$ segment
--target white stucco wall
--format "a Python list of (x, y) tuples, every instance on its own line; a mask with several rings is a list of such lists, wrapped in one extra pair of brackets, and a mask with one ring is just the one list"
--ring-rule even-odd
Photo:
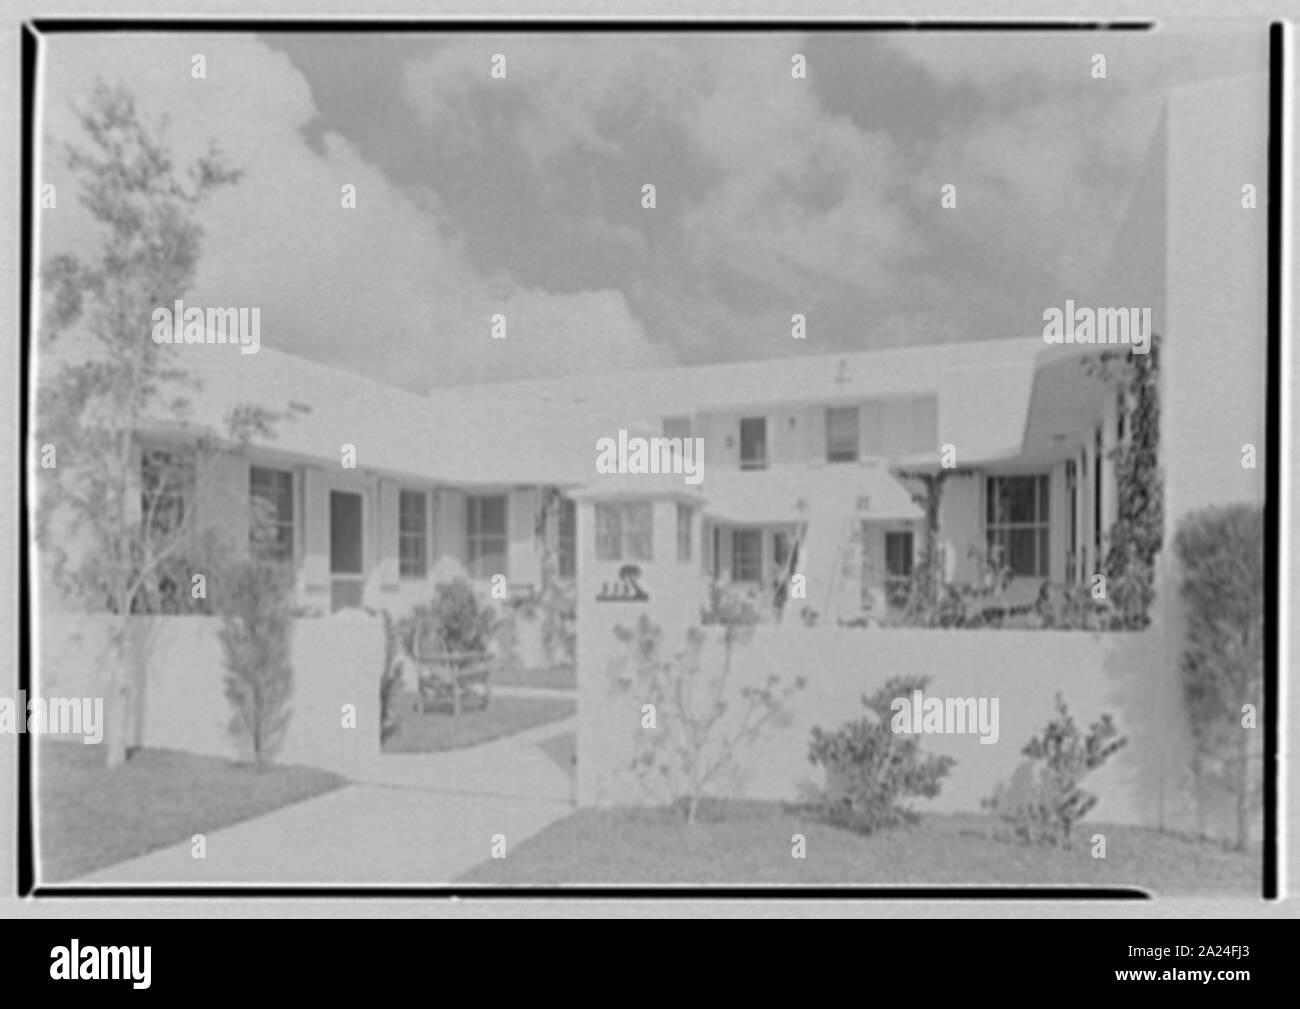
[[(806, 760), (812, 726), (833, 729), (862, 715), (861, 695), (875, 691), (894, 675), (930, 676), (929, 694), (999, 699), (999, 739), (985, 745), (972, 735), (926, 736), (922, 742), (926, 751), (954, 756), (958, 761), (937, 799), (918, 801), (917, 808), (941, 812), (976, 811), (998, 784), (1006, 782), (1024, 760), (1020, 749), (1053, 718), (1055, 692), (1062, 691), (1077, 722), (1084, 728), (1103, 713), (1113, 714), (1129, 745), (1086, 784), (1101, 797), (1090, 820), (1190, 827), (1195, 820), (1184, 786), (1186, 742), (1176, 715), (1171, 678), (1158, 673), (1169, 661), (1158, 654), (1158, 639), (1142, 634), (1094, 635), (1064, 632), (808, 629), (796, 622), (758, 628), (750, 645), (734, 654), (735, 679), (729, 697), (736, 713), (741, 709), (740, 686), (761, 684), (771, 673), (788, 680), (803, 674), (810, 684), (791, 701), (792, 720), (741, 757), (742, 781), (722, 794), (793, 801), (806, 786), (820, 786), (822, 773)], [(623, 654), (606, 614), (579, 614), (583, 662), (580, 666), (579, 745), (580, 803), (633, 805), (646, 799), (629, 763), (641, 727), (641, 697), (612, 691), (608, 665)], [(721, 669), (723, 653), (719, 629), (712, 629), (703, 670), (711, 677)], [(686, 624), (663, 620), (667, 643), (680, 647)]]
[[(312, 765), (345, 773), (358, 772), (379, 754), (379, 679), (383, 668), (383, 623), (356, 610), (326, 618), (294, 621), (290, 653), (294, 676), (291, 718), (277, 762)], [(219, 637), (219, 617), (135, 618), (148, 627), (147, 659), (138, 682), (136, 728), (130, 743), (233, 759), (249, 759), (251, 750), (228, 731), (232, 710), (223, 693), (224, 654)], [(111, 617), (42, 613), (38, 627), (34, 687), (39, 696), (107, 697), (112, 671), (108, 641)], [(355, 705), (356, 729), (343, 728), (343, 705)]]

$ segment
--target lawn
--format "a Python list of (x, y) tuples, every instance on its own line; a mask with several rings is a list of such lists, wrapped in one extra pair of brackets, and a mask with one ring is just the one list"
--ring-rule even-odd
[(539, 666), (524, 668), (494, 670), (492, 674), (492, 685), (502, 685), (568, 689), (576, 689), (576, 671), (574, 665)]
[[(925, 815), (915, 826), (864, 836), (822, 822), (813, 812), (775, 802), (726, 802), (701, 810), (700, 820), (691, 827), (663, 809), (580, 810), (513, 848), (507, 859), (486, 861), (462, 876), (463, 881), (487, 884), (698, 884), (1031, 885), (1135, 886), (1159, 895), (1206, 894), (1258, 895), (1260, 884), (1260, 853), (1232, 853), (1215, 844), (1122, 825), (1087, 825), (1082, 841), (1099, 831), (1107, 836), (1107, 859), (1094, 859), (1086, 842), (1069, 849), (1031, 847), (993, 838), (993, 820), (983, 815)], [(805, 835), (807, 859), (792, 858), (793, 834)]]
[(576, 701), (567, 697), (552, 698), (520, 697), (494, 695), (486, 708), (465, 710), (458, 718), (447, 709), (431, 709), (423, 714), (414, 709), (415, 693), (403, 692), (396, 703), (400, 730), (382, 746), (385, 753), (435, 752), (470, 747), (576, 714)]
[(122, 861), (321, 794), (345, 784), (344, 779), (324, 771), (296, 766), (271, 766), (259, 772), (250, 765), (169, 750), (142, 749), (123, 765), (111, 771), (104, 767), (104, 748), (80, 743), (40, 739), (36, 783), (40, 849), (38, 878), (42, 883), (65, 882)]

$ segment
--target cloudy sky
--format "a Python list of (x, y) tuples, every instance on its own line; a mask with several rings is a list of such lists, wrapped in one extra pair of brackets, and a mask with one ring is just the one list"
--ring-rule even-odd
[[(57, 141), (75, 138), (74, 106), (101, 79), (131, 88), (150, 121), (166, 116), (168, 139), (179, 159), (189, 160), (214, 138), (245, 177), (204, 211), (207, 239), (191, 303), (262, 307), (262, 344), (416, 389), (450, 383), (790, 355), (790, 316), (807, 315), (810, 352), (1022, 336), (1040, 332), (1043, 308), (1088, 289), (1106, 263), (1159, 120), (1163, 90), (1194, 80), (1260, 72), (1268, 65), (1265, 33), (941, 33), (477, 35), (57, 35), (43, 40), (41, 180), (59, 186), (58, 211), (41, 216), (41, 257), (95, 241), (88, 217), (65, 194), (77, 184), (59, 159)], [(491, 341), (488, 320), (497, 312), (508, 318), (508, 340)], [(940, 208), (940, 189), (957, 186), (957, 209)], [(657, 207), (642, 209), (641, 186), (656, 185)], [(357, 186), (356, 210), (340, 205), (344, 184)], [(807, 60), (807, 80), (790, 76), (795, 52)], [(1106, 80), (1091, 76), (1093, 53), (1107, 58)], [(195, 52), (206, 57), (206, 80), (190, 76)], [(490, 76), (496, 53), (506, 55), (506, 79)]]

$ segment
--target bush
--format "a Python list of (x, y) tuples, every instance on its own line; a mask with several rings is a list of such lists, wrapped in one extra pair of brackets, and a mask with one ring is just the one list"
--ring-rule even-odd
[(482, 603), (468, 581), (458, 579), (452, 582), (436, 585), (431, 603), (416, 608), (408, 619), (407, 644), (411, 653), (473, 653), (486, 652), (497, 630), (498, 620), (493, 608)]
[(874, 694), (861, 697), (868, 714), (829, 733), (814, 726), (809, 749), (809, 762), (825, 767), (827, 786), (822, 794), (822, 810), (830, 820), (866, 833), (914, 820), (912, 811), (899, 802), (908, 796), (933, 797), (940, 792), (942, 778), (947, 775), (956, 761), (948, 756), (922, 755), (917, 735), (895, 733), (890, 726), (891, 703), (898, 697), (909, 696), (929, 683), (928, 677), (894, 677)]
[(701, 612), (701, 623), (706, 626), (721, 625), (736, 628), (755, 625), (761, 620), (760, 599), (758, 593), (750, 587), (739, 587), (724, 579), (715, 579), (709, 583), (707, 598)]
[(643, 615), (634, 629), (619, 628), (617, 634), (628, 646), (628, 655), (613, 667), (616, 689), (633, 695), (639, 703), (655, 705), (656, 727), (638, 728), (633, 767), (647, 793), (663, 797), (693, 824), (701, 801), (709, 792), (728, 787), (739, 776), (741, 751), (757, 742), (767, 729), (788, 720), (787, 700), (807, 683), (801, 676), (783, 685), (779, 676), (771, 674), (762, 685), (732, 685), (735, 647), (749, 640), (757, 614), (752, 603), (736, 593), (719, 590), (712, 611), (724, 620), (724, 657), (715, 676), (703, 668), (702, 653), (708, 636), (699, 626), (688, 630), (685, 648), (669, 655), (664, 651), (662, 630)]
[(1060, 585), (1044, 581), (1034, 607), (1035, 626), (1046, 629), (1100, 631), (1112, 629), (1122, 629), (1125, 625), (1106, 600), (1094, 598), (1091, 585)]
[(229, 728), (233, 735), (250, 742), (253, 759), (260, 767), (279, 749), (291, 715), (288, 706), (293, 678), (289, 652), (293, 616), (292, 573), (288, 566), (272, 561), (248, 558), (231, 563), (221, 575), (216, 600), (223, 619), (220, 637), (225, 655), (224, 693), (234, 710)]
[[(1262, 800), (1263, 740), (1257, 726), (1263, 699), (1264, 538), (1262, 509), (1251, 504), (1206, 509), (1184, 518), (1175, 537), (1175, 548), (1184, 571), (1181, 593), (1187, 605), (1187, 639), (1179, 667), (1195, 750), (1194, 771), (1199, 782), (1215, 781), (1235, 797), (1237, 848), (1243, 848), (1248, 840), (1250, 819)], [(1253, 705), (1256, 718), (1246, 727), (1243, 706)]]
[(1068, 846), (1073, 826), (1095, 806), (1099, 797), (1082, 789), (1079, 783), (1087, 773), (1099, 767), (1128, 741), (1119, 736), (1110, 715), (1106, 714), (1091, 726), (1087, 737), (1082, 736), (1059, 691), (1056, 696), (1057, 717), (1049, 722), (1041, 737), (1032, 738), (1021, 752), (1033, 762), (1026, 784), (1017, 790), (1001, 789), (983, 804), (1012, 826), (1016, 837), (1025, 842)]
[(396, 735), (400, 729), (401, 721), (396, 711), (403, 683), (402, 668), (399, 662), (403, 629), (403, 625), (393, 619), (387, 611), (381, 609), (380, 614), (383, 621), (385, 640), (385, 653), (380, 685), (381, 721), (381, 743), (387, 741)]
[(546, 549), (542, 557), (541, 588), (530, 593), (512, 596), (506, 605), (512, 618), (530, 621), (540, 620), (541, 641), (547, 664), (551, 666), (571, 666), (576, 660), (576, 585), (572, 579), (560, 579), (558, 572), (558, 562), (553, 550)]

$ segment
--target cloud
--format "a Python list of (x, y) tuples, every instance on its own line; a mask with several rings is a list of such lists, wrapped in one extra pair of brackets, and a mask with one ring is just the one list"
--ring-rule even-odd
[[(914, 246), (897, 193), (903, 177), (889, 136), (860, 130), (849, 119), (825, 112), (810, 81), (791, 78), (791, 54), (805, 48), (798, 36), (743, 36), (725, 39), (629, 37), (464, 39), (444, 45), (430, 58), (406, 65), (403, 98), (422, 122), (448, 144), (506, 144), (520, 151), (536, 173), (548, 173), (564, 155), (631, 160), (641, 170), (652, 168), (632, 149), (650, 128), (675, 145), (676, 163), (658, 168), (670, 172), (688, 160), (691, 170), (660, 190), (661, 210), (675, 225), (661, 241), (672, 242), (678, 261), (702, 276), (718, 273), (747, 283), (757, 297), (807, 298), (812, 287), (827, 283), (884, 291), (891, 281), (891, 264)], [(494, 81), (489, 73), (493, 52), (507, 56), (507, 79)]]
[[(303, 132), (318, 117), (309, 86), (290, 60), (253, 37), (152, 36), (54, 37), (44, 85), (47, 135), (68, 139), (79, 130), (66, 102), (86, 96), (99, 75), (112, 82), (128, 67), (126, 83), (149, 121), (163, 114), (170, 121), (167, 136), (178, 164), (190, 162), (215, 137), (231, 163), (245, 171), (240, 183), (218, 194), (203, 212), (204, 250), (191, 298), (221, 305), (256, 305), (262, 309), (263, 344), (396, 383), (423, 389), (452, 375), (460, 382), (568, 373), (616, 358), (636, 364), (664, 359), (618, 291), (598, 290), (556, 295), (520, 284), (506, 273), (477, 271), (469, 262), (464, 242), (433, 187), (408, 190), (396, 186), (343, 137), (327, 130), (312, 145)], [(60, 199), (57, 223), (42, 235), (42, 253), (82, 248), (95, 237), (88, 218), (72, 200)], [(76, 187), (49, 146), (42, 176), (58, 182), (61, 194)], [(498, 311), (509, 314), (511, 337), (492, 348), (489, 318)], [(190, 57), (197, 52), (205, 55), (207, 79), (192, 79)], [(342, 207), (342, 186), (356, 186), (356, 209)]]
[[(507, 121), (511, 139), (536, 171), (544, 171), (558, 155), (575, 149), (590, 154), (618, 155), (625, 150), (615, 132), (627, 133), (628, 123), (666, 114), (689, 100), (707, 69), (697, 57), (702, 43), (634, 35), (610, 36), (503, 35), (490, 37), (460, 37), (442, 44), (430, 58), (405, 63), (401, 97), (419, 120), (448, 144), (467, 145), (495, 139), (497, 129)], [(506, 77), (491, 77), (494, 55), (505, 56)], [(612, 123), (621, 123), (621, 132), (606, 128)]]

